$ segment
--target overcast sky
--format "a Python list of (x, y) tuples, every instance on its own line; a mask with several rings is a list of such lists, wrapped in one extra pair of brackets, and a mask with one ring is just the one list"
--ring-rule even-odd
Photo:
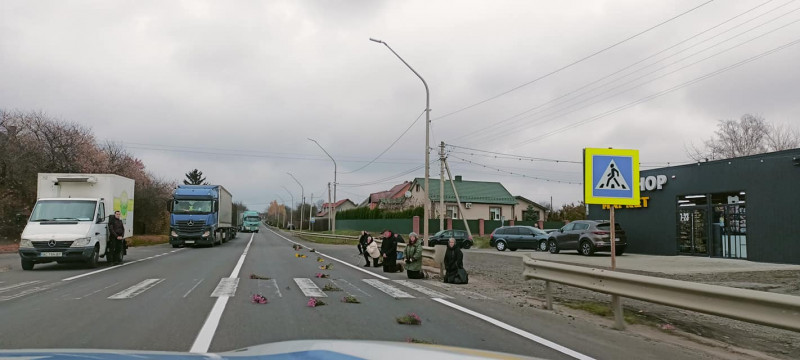
[[(547, 75), (700, 5), (708, 0), (633, 1), (122, 1), (0, 1), (0, 107), (10, 110), (34, 110), (91, 127), (100, 141), (120, 141), (157, 176), (178, 181), (193, 167), (203, 171), (210, 182), (224, 185), (238, 199), (258, 210), (280, 196), (289, 202), (288, 188), (299, 202), (300, 187), (285, 173), (292, 172), (305, 187), (306, 196), (320, 197), (333, 177), (333, 163), (308, 137), (316, 139), (338, 161), (338, 197), (360, 202), (369, 194), (424, 175), (425, 116), (390, 150), (370, 165), (353, 173), (387, 148), (425, 110), (425, 93), (421, 81), (384, 46), (368, 39), (383, 39), (425, 78), (431, 90), (432, 147), (440, 143), (536, 158), (580, 161), (582, 147), (638, 148), (644, 168), (688, 161), (684, 147), (710, 137), (719, 119), (739, 118), (744, 113), (760, 114), (772, 122), (800, 125), (800, 43), (780, 48), (800, 39), (800, 4), (789, 0), (714, 1), (563, 70)], [(449, 148), (451, 169), (466, 180), (501, 181), (511, 193), (537, 201), (553, 199), (556, 205), (582, 200), (581, 185), (550, 182), (541, 179), (580, 183), (581, 165), (505, 158), (460, 148)], [(440, 176), (436, 153), (432, 155), (431, 178)], [(509, 93), (452, 115), (448, 114), (516, 88)], [(767, 55), (735, 67), (731, 66), (762, 54)]]

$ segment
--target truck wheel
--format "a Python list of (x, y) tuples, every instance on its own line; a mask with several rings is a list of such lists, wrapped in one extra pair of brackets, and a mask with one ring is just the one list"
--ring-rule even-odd
[(90, 257), (87, 261), (87, 266), (90, 268), (95, 268), (98, 266), (99, 256), (99, 247), (95, 246), (94, 250)]
[(34, 267), (34, 262), (29, 260), (26, 260), (22, 259), (21, 262), (21, 266), (23, 270), (32, 270)]

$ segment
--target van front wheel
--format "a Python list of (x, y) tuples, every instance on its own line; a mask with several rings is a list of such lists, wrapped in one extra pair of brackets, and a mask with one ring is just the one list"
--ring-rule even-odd
[(33, 270), (34, 266), (34, 262), (29, 260), (23, 260), (25, 259), (21, 260), (21, 266), (23, 270)]
[(95, 246), (94, 250), (90, 257), (87, 261), (87, 266), (90, 268), (95, 268), (98, 266), (99, 258), (99, 247)]

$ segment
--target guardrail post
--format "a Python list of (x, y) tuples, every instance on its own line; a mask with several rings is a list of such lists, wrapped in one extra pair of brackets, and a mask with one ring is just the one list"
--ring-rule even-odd
[(624, 330), (625, 328), (624, 313), (622, 301), (621, 297), (617, 295), (612, 295), (612, 302), (611, 304), (614, 315), (615, 321), (614, 328), (618, 330)]
[(546, 309), (549, 310), (553, 310), (552, 292), (551, 283), (550, 281), (545, 281), (545, 285), (546, 305)]

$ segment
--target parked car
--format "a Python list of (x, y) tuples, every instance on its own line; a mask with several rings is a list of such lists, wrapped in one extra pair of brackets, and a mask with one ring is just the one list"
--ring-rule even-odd
[[(551, 253), (556, 254), (563, 250), (576, 250), (581, 254), (588, 256), (592, 255), (597, 251), (611, 251), (610, 232), (610, 222), (606, 221), (584, 220), (578, 220), (565, 225), (565, 226), (549, 235), (548, 248)], [(620, 225), (616, 222), (615, 227), (615, 235), (616, 241), (615, 245), (616, 255), (621, 255), (625, 252), (627, 245), (627, 239), (625, 233)]]
[(469, 249), (473, 245), (473, 241), (469, 237), (468, 233), (464, 230), (442, 230), (432, 235), (429, 239), (429, 246), (440, 245), (447, 245), (450, 238), (455, 238), (457, 245), (463, 249)]
[(537, 228), (530, 226), (504, 226), (494, 230), (490, 236), (490, 246), (494, 247), (499, 251), (504, 251), (507, 249), (514, 251), (518, 249), (537, 249), (543, 251), (547, 251), (548, 234)]

